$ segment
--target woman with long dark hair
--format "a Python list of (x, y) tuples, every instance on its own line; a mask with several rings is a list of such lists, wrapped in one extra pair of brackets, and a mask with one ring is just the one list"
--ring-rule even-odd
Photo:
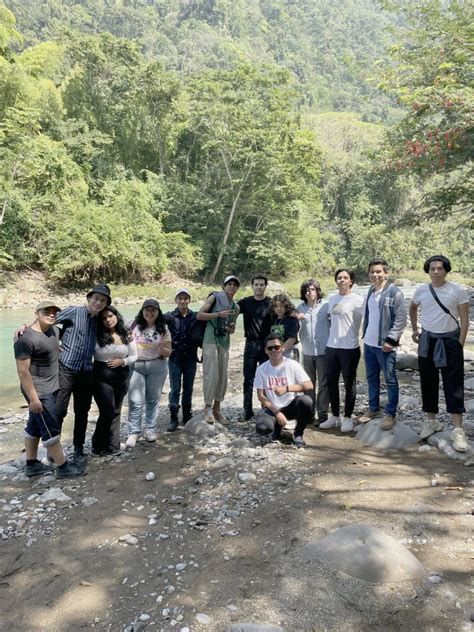
[(142, 432), (142, 419), (144, 413), (145, 419), (145, 429), (144, 436), (147, 441), (153, 442), (157, 439), (156, 428), (160, 397), (168, 372), (168, 358), (171, 353), (171, 338), (162, 312), (158, 301), (152, 297), (145, 300), (138, 314), (130, 326), (133, 338), (137, 346), (138, 355), (131, 378), (128, 392), (129, 414), (129, 434), (126, 444), (126, 448), (133, 448), (136, 444), (138, 437)]
[[(356, 398), (356, 375), (360, 358), (359, 331), (362, 319), (364, 302), (363, 297), (351, 291), (354, 281), (354, 273), (348, 269), (342, 268), (336, 271), (335, 278), (339, 293), (330, 296), (328, 302), (328, 314), (330, 321), (330, 330), (326, 350), (327, 380), (331, 405), (332, 416), (318, 427), (324, 429), (330, 429), (340, 425), (342, 432), (349, 432), (353, 430), (352, 414), (354, 409)], [(344, 381), (345, 392), (344, 415), (340, 418), (339, 380), (341, 373)]]
[(97, 454), (116, 454), (120, 452), (120, 425), (122, 402), (127, 391), (130, 375), (130, 367), (135, 361), (137, 357), (137, 349), (129, 331), (124, 322), (122, 316), (113, 305), (109, 305), (98, 315), (97, 332), (97, 340), (94, 355), (93, 375), (94, 379), (93, 394), (99, 410), (99, 415), (94, 433), (92, 437), (92, 453)]
[(297, 316), (300, 326), (300, 335), (302, 351), (302, 366), (313, 383), (314, 387), (310, 393), (313, 403), (313, 413), (317, 412), (317, 424), (323, 423), (328, 419), (329, 395), (327, 384), (326, 359), (325, 354), (329, 328), (327, 318), (327, 301), (323, 299), (323, 294), (319, 282), (312, 278), (303, 282), (300, 288), (301, 303), (297, 309)]
[(284, 342), (283, 349), (284, 356), (291, 357), (293, 348), (298, 341), (298, 336), (299, 326), (298, 319), (294, 316), (295, 312), (295, 306), (287, 295), (282, 293), (274, 296), (272, 300), (272, 318), (271, 333), (280, 335)]

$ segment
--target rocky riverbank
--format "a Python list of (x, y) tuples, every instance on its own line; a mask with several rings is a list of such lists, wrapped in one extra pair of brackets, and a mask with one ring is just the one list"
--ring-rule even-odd
[[(106, 630), (252, 631), (337, 630), (469, 630), (474, 612), (472, 565), (473, 488), (472, 455), (460, 455), (450, 450), (449, 437), (400, 450), (384, 450), (367, 447), (353, 435), (307, 429), (307, 448), (299, 451), (290, 444), (269, 444), (248, 425), (236, 423), (241, 402), (241, 346), (232, 350), (229, 394), (224, 410), (231, 424), (209, 428), (197, 415), (186, 431), (166, 434), (167, 411), (161, 410), (159, 440), (153, 444), (140, 442), (135, 449), (118, 457), (92, 458), (86, 478), (57, 482), (51, 475), (30, 481), (21, 471), (21, 415), (1, 420), (0, 428), (16, 435), (9, 462), (1, 464), (1, 602), (4, 628), (12, 632), (91, 629)], [(397, 574), (401, 567), (389, 556), (383, 559), (383, 576), (372, 582), (343, 573), (335, 562), (315, 560), (307, 547), (344, 525), (364, 524), (392, 538), (394, 547), (403, 547), (420, 561), (423, 573), (416, 579)], [(401, 372), (401, 408), (397, 425), (416, 430), (421, 423), (417, 373), (409, 369)], [(358, 383), (357, 411), (366, 407), (366, 384)], [(474, 368), (470, 362), (466, 383), (469, 401), (473, 401)], [(473, 450), (474, 414), (465, 416)], [(66, 420), (66, 435), (72, 423)]]

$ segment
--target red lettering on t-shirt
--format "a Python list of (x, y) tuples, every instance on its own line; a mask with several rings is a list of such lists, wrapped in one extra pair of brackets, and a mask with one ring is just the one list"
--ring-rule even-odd
[(288, 384), (287, 378), (284, 376), (280, 377), (270, 376), (268, 378), (268, 388), (272, 390), (276, 387), (281, 386), (287, 386)]

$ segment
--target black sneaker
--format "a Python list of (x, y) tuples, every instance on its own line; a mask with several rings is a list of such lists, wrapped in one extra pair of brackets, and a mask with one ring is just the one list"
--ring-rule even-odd
[(306, 444), (302, 436), (295, 436), (294, 439), (294, 443), (297, 448), (302, 448), (306, 446)]
[(271, 434), (270, 437), (271, 441), (274, 442), (279, 442), (281, 439), (281, 432), (278, 432), (274, 430)]
[(120, 448), (116, 448), (118, 449), (106, 449), (102, 454), (106, 456), (118, 456), (124, 453), (123, 452)]
[(67, 462), (65, 467), (59, 468), (59, 466), (56, 470), (56, 478), (66, 478), (85, 475), (87, 473), (85, 467), (79, 467), (76, 462)]
[(167, 432), (174, 432), (177, 430), (178, 424), (178, 420), (172, 419), (174, 420), (171, 420), (167, 428)]
[(84, 454), (75, 453), (73, 459), (74, 464), (78, 466), (77, 467), (81, 468), (85, 468), (88, 462), (88, 455)]
[(53, 465), (48, 464), (48, 465), (44, 464), (38, 460), (32, 465), (25, 465), (25, 473), (27, 477), (32, 477), (44, 474), (51, 473), (54, 469)]

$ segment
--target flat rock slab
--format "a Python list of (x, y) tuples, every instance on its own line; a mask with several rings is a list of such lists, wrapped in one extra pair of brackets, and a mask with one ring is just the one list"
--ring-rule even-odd
[(340, 528), (319, 540), (304, 547), (304, 556), (307, 561), (319, 560), (332, 569), (372, 584), (388, 584), (422, 579), (425, 574), (424, 568), (417, 558), (399, 542), (368, 525), (360, 524), (352, 524)]
[(400, 421), (396, 422), (392, 430), (384, 430), (380, 427), (382, 419), (373, 419), (367, 423), (359, 426), (356, 430), (356, 437), (365, 445), (381, 449), (402, 449), (415, 444), (419, 442), (419, 435), (415, 432), (407, 425)]

